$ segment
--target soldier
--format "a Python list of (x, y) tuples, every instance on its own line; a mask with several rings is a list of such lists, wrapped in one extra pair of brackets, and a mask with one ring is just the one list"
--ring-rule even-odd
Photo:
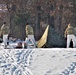
[(1, 29), (0, 33), (3, 34), (3, 39), (4, 47), (7, 48), (8, 37), (9, 31), (9, 26), (6, 25), (6, 23), (5, 21), (1, 27)]
[(27, 39), (26, 41), (27, 45), (27, 49), (29, 45), (29, 40), (33, 41), (32, 42), (32, 45), (35, 49), (36, 45), (36, 42), (34, 37), (34, 33), (33, 29), (30, 25), (26, 25), (26, 29), (25, 27)]
[(73, 47), (75, 47), (75, 42), (76, 42), (74, 33), (74, 29), (69, 23), (68, 26), (65, 31), (65, 38), (67, 38), (67, 48), (69, 48), (71, 40), (72, 40), (73, 44)]
[(75, 26), (74, 31), (75, 37), (76, 35), (76, 28)]

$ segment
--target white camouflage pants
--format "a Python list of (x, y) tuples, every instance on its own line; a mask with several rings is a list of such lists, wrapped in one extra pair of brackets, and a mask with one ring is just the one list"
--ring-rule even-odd
[(4, 34), (6, 35), (3, 35), (3, 41), (4, 45), (7, 45), (8, 39), (8, 34)]
[(71, 34), (72, 35), (67, 35), (67, 48), (69, 48), (70, 44), (71, 39), (72, 40), (74, 49), (76, 45), (76, 39), (75, 35)]
[[(36, 42), (34, 36), (35, 35), (28, 35), (27, 40), (26, 38), (27, 48), (36, 48)], [(32, 43), (34, 46), (33, 47), (29, 45), (29, 39), (31, 39)]]

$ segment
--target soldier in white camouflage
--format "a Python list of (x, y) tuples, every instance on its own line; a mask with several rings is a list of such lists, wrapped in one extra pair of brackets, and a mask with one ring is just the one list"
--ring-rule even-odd
[[(27, 38), (26, 42), (27, 44), (27, 48), (31, 47), (35, 48), (36, 46), (36, 42), (34, 37), (34, 33), (33, 28), (31, 25), (26, 25), (26, 29), (25, 27)], [(31, 43), (32, 44), (29, 43), (30, 41)]]
[(65, 38), (67, 38), (67, 48), (69, 48), (71, 40), (72, 40), (73, 44), (73, 47), (75, 47), (75, 43), (76, 41), (74, 33), (74, 29), (69, 23), (68, 26), (65, 31)]
[(5, 24), (7, 23), (5, 21), (1, 27), (0, 34), (3, 34), (3, 39), (4, 47), (7, 48), (8, 36), (8, 35), (10, 31), (9, 26)]

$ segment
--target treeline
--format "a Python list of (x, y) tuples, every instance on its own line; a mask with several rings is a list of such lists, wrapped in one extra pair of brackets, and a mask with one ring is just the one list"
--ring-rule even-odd
[(76, 0), (0, 0), (0, 4), (5, 4), (7, 9), (7, 11), (5, 12), (1, 12), (0, 15), (1, 15), (0, 18), (0, 27), (5, 20), (10, 27), (10, 36), (11, 36), (15, 37), (14, 36), (18, 38), (25, 39), (26, 34), (25, 33), (25, 27), (28, 22), (34, 29), (35, 35), (36, 40), (38, 40), (41, 36), (44, 31), (45, 28), (47, 24), (48, 24), (58, 32), (58, 33), (63, 35), (64, 34), (64, 30), (65, 30), (69, 22), (70, 23), (74, 26), (76, 25)]

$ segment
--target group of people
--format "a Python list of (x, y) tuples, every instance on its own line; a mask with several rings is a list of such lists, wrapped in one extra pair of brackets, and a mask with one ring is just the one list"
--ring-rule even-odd
[[(32, 26), (27, 24), (25, 28), (26, 32), (26, 36), (27, 36), (25, 39), (24, 43), (24, 47), (29, 48), (31, 47), (36, 48), (37, 47), (36, 42), (34, 36), (34, 32)], [(71, 24), (68, 24), (68, 26), (65, 31), (65, 38), (67, 38), (67, 48), (69, 48), (71, 40), (73, 42), (73, 46), (75, 49), (76, 45), (76, 35), (75, 37), (76, 33), (76, 28), (73, 28)], [(10, 33), (9, 29), (9, 25), (8, 27), (5, 21), (1, 27), (0, 31), (0, 35), (3, 35), (3, 39), (4, 47), (7, 48), (8, 42), (7, 44), (8, 40), (8, 34)], [(15, 48), (22, 48), (22, 43), (21, 42), (17, 44), (19, 45)]]
[[(36, 42), (34, 36), (34, 32), (32, 26), (28, 25), (27, 24), (25, 28), (27, 37), (26, 37), (24, 42), (20, 42), (18, 43), (16, 48), (22, 48), (22, 43), (24, 43), (24, 47), (29, 48), (35, 48), (36, 46)], [(9, 25), (8, 27), (5, 21), (1, 27), (0, 31), (0, 35), (3, 35), (3, 38), (4, 48), (7, 48), (8, 42), (9, 41), (8, 36), (10, 32), (9, 29)]]

